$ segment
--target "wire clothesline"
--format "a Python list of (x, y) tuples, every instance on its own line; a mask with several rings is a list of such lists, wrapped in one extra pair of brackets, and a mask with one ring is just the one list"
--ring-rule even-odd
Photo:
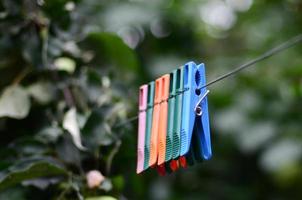
[[(229, 72), (220, 76), (209, 82), (201, 87), (201, 89), (212, 85), (222, 80), (234, 75), (247, 68), (254, 65), (255, 64), (268, 58), (279, 53), (296, 45), (300, 42), (302, 42), (302, 33), (298, 35), (293, 37), (279, 45), (274, 48), (267, 51), (258, 57), (250, 61), (235, 68)], [(114, 126), (114, 128), (120, 127), (130, 123), (138, 119), (138, 115), (131, 117), (124, 121)]]

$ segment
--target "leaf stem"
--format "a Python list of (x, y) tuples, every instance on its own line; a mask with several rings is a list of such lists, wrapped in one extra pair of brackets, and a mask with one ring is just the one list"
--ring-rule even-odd
[(114, 148), (111, 151), (108, 157), (108, 159), (106, 165), (106, 169), (107, 177), (110, 173), (111, 169), (113, 160), (115, 156), (118, 152), (121, 145), (121, 140), (118, 140), (115, 144)]
[(18, 85), (31, 71), (31, 67), (28, 66), (24, 68), (15, 78), (12, 83), (12, 85)]

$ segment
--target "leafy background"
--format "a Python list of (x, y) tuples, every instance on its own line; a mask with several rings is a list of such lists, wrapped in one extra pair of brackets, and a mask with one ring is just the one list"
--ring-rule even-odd
[[(162, 178), (154, 171), (150, 170), (142, 175), (135, 175), (137, 123), (120, 124), (137, 113), (137, 95), (139, 86), (192, 60), (205, 63), (209, 81), (287, 39), (302, 32), (302, 3), (298, 0), (185, 0), (130, 0), (126, 1), (118, 0), (0, 0), (0, 90), (0, 199), (20, 200), (25, 199), (87, 199), (93, 200), (134, 199), (301, 199), (302, 169), (302, 45), (297, 46), (233, 77), (210, 87), (209, 105), (214, 156), (211, 160)], [(92, 170), (98, 170), (102, 179), (100, 186), (92, 188), (87, 185), (86, 174)]]

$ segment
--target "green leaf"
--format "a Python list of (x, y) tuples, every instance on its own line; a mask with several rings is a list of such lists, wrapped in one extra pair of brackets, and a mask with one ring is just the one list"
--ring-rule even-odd
[(107, 179), (105, 179), (101, 184), (99, 187), (101, 189), (107, 192), (111, 190), (112, 190), (112, 186), (113, 188), (111, 180)]
[(56, 149), (55, 149), (59, 159), (70, 165), (76, 165), (81, 162), (81, 157), (79, 149), (75, 146), (73, 142), (70, 134), (65, 134), (61, 137), (60, 137), (56, 143)]
[(118, 200), (116, 198), (109, 196), (100, 196), (98, 197), (89, 197), (84, 200)]
[(122, 69), (132, 70), (137, 71), (138, 67), (138, 61), (136, 55), (133, 50), (128, 47), (122, 40), (121, 38), (111, 33), (107, 33), (103, 32), (101, 33), (91, 33), (88, 37), (88, 43), (94, 46), (94, 49), (96, 49), (98, 53), (106, 58), (109, 62), (114, 64)]
[(16, 187), (18, 188), (10, 188), (4, 191), (1, 191), (0, 195), (0, 199), (3, 200), (1, 199), (5, 200), (3, 199), (10, 200), (26, 200), (25, 193), (25, 189), (20, 187)]
[(110, 145), (114, 142), (115, 136), (114, 136), (110, 127), (108, 123), (104, 122), (104, 116), (108, 116), (108, 111), (109, 113), (110, 108), (105, 109), (105, 107), (94, 110), (89, 117), (82, 131), (84, 137), (91, 148), (97, 148), (100, 146), (106, 146)]
[(80, 150), (84, 150), (86, 149), (82, 144), (81, 139), (80, 128), (79, 123), (77, 117), (77, 112), (75, 108), (71, 108), (70, 110), (66, 112), (64, 117), (63, 124), (63, 128), (69, 132), (71, 134), (73, 141), (77, 148), (82, 149)]
[(10, 149), (12, 149), (16, 150), (19, 156), (35, 156), (44, 154), (47, 150), (47, 146), (40, 142), (32, 138), (27, 136), (23, 136), (16, 139), (10, 144)]
[(59, 137), (63, 134), (63, 130), (59, 127), (56, 125), (51, 125), (53, 126), (43, 128), (37, 135), (36, 138), (40, 141), (45, 142), (43, 143), (55, 142), (57, 141)]
[(65, 57), (60, 57), (62, 58), (59, 58), (54, 61), (54, 65), (58, 70), (65, 71), (71, 74), (75, 71), (76, 65), (75, 61), (69, 58)]
[(10, 187), (22, 182), (22, 181), (41, 177), (55, 176), (59, 175), (63, 175), (65, 174), (65, 170), (61, 167), (53, 163), (52, 163), (45, 161), (40, 161), (32, 163), (31, 163), (24, 166), (20, 169), (20, 167), (13, 168), (6, 174), (0, 179), (0, 190)]
[(46, 104), (50, 102), (54, 97), (54, 89), (50, 82), (38, 82), (31, 85), (27, 88), (28, 93), (38, 102), (41, 104)]
[(22, 54), (24, 59), (29, 63), (36, 69), (43, 68), (41, 67), (46, 67), (43, 62), (42, 55), (42, 47), (40, 38), (39, 34), (34, 27), (35, 26), (30, 26), (24, 34), (24, 36), (20, 42), (21, 42), (22, 46)]
[(0, 98), (0, 117), (8, 117), (12, 118), (21, 119), (25, 118), (28, 114), (30, 109), (30, 101), (29, 96), (26, 90), (22, 87), (17, 85), (6, 87)]
[(60, 181), (61, 183), (61, 178), (59, 177), (55, 177), (51, 178), (47, 177), (48, 178), (38, 178), (34, 179), (26, 180), (22, 182), (22, 186), (32, 186), (38, 188), (42, 190), (44, 190), (50, 186), (50, 185), (54, 185), (59, 183)]

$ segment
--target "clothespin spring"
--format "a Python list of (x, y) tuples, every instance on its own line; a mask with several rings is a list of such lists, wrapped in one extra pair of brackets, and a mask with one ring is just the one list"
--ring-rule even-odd
[(197, 116), (201, 116), (202, 114), (202, 109), (200, 105), (203, 99), (207, 96), (210, 91), (208, 89), (205, 93), (200, 99), (197, 103), (194, 109), (194, 111)]

